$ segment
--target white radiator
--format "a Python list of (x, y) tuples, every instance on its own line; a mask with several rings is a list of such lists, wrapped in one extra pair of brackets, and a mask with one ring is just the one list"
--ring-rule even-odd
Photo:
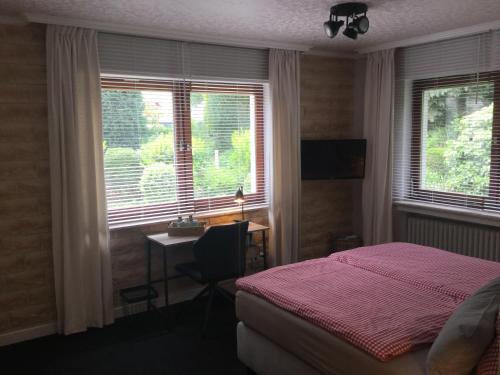
[(465, 255), (491, 260), (500, 261), (500, 228), (490, 227), (427, 217), (410, 215), (407, 222), (407, 242), (434, 247)]

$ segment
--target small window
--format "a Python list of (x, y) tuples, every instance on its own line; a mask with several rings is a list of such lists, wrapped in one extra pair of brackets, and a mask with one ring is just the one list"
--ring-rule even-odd
[(479, 75), (451, 77), (428, 80), (415, 81), (413, 87), (413, 120), (411, 166), (411, 192), (412, 198), (468, 207), (485, 208), (498, 197), (498, 148), (497, 141), (499, 130), (499, 122), (495, 100), (495, 81), (488, 73)]

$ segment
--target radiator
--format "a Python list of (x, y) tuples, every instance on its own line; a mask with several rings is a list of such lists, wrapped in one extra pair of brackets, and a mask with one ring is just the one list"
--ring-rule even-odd
[(500, 261), (500, 228), (491, 227), (427, 217), (410, 215), (407, 220), (407, 242), (434, 247), (465, 255), (496, 261)]

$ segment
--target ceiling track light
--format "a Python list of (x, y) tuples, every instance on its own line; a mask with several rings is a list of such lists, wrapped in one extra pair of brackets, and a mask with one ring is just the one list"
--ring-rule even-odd
[[(344, 35), (351, 39), (357, 39), (358, 34), (365, 34), (369, 28), (369, 21), (366, 15), (368, 7), (363, 3), (342, 3), (331, 7), (329, 20), (323, 24), (326, 35), (330, 38), (334, 38), (338, 33), (341, 27), (345, 24)], [(345, 17), (346, 19), (345, 23), (343, 20), (338, 20), (339, 17)]]

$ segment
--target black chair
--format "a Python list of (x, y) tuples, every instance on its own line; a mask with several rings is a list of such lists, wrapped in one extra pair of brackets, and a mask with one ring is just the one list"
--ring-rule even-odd
[(226, 292), (222, 290), (217, 286), (218, 282), (243, 276), (245, 274), (246, 258), (246, 243), (248, 228), (248, 221), (243, 221), (232, 224), (213, 226), (208, 229), (193, 245), (193, 250), (195, 261), (176, 265), (176, 270), (201, 284), (208, 285), (192, 300), (195, 301), (208, 292), (208, 299), (206, 307), (202, 333), (204, 334), (207, 326), (212, 306), (213, 299), (215, 292), (219, 292), (224, 298), (229, 298)]

